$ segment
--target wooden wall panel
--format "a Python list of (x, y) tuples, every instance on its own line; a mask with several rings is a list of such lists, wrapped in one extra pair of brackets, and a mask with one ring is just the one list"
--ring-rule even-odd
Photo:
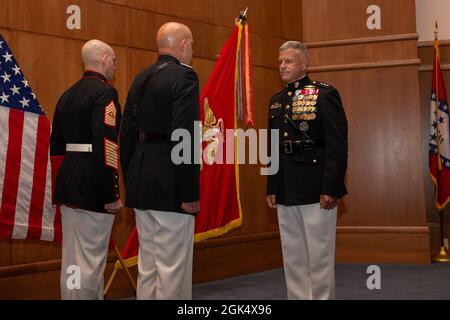
[(410, 59), (417, 59), (416, 46), (417, 41), (415, 40), (399, 41), (390, 41), (367, 44), (354, 44), (334, 46), (323, 46), (314, 48), (310, 50), (310, 66), (333, 65), (340, 65), (362, 63)]
[(393, 68), (336, 72), (312, 74), (312, 78), (331, 83), (340, 91), (349, 123), (349, 164), (347, 174), (347, 182), (349, 193), (345, 200), (346, 212), (340, 216), (339, 225), (365, 225), (420, 226), (425, 224), (424, 207), (423, 172), (416, 164), (422, 163), (421, 140), (419, 128), (420, 124), (417, 85), (417, 67), (395, 67)]
[(240, 11), (244, 10), (248, 6), (248, 21), (251, 28), (252, 32), (260, 34), (270, 35), (278, 37), (282, 36), (281, 9), (281, 4), (280, 0), (213, 0), (213, 24), (230, 27), (235, 18), (239, 15)]
[[(88, 27), (88, 11), (86, 9), (90, 0), (14, 0), (12, 3), (12, 12), (15, 12), (11, 17), (11, 27), (16, 30), (26, 31), (36, 33), (56, 35), (64, 37), (68, 37), (74, 39), (85, 39), (89, 36), (86, 32)], [(66, 14), (67, 7), (71, 5), (78, 5), (81, 9), (81, 30), (68, 30), (66, 26), (66, 21), (69, 15)]]
[(86, 40), (94, 38), (97, 38), (111, 44), (116, 44), (124, 46), (128, 45), (128, 11), (125, 7), (89, 0), (85, 9), (82, 7), (82, 12), (87, 12), (87, 20), (85, 29), (88, 36), (87, 36)]
[[(130, 47), (154, 51), (157, 51), (156, 40), (156, 34), (159, 27), (164, 23), (171, 21), (175, 21), (186, 24), (192, 29), (194, 40), (194, 57), (209, 59), (216, 61), (223, 45), (231, 34), (232, 20), (228, 23), (229, 27), (213, 26), (203, 23), (191, 21), (179, 18), (169, 17), (139, 10), (130, 9), (129, 13), (130, 27), (130, 36), (129, 43)], [(285, 41), (280, 38), (256, 34), (251, 34), (251, 40), (253, 65), (264, 66), (278, 67), (278, 48)], [(208, 32), (203, 31), (207, 28)]]
[(127, 57), (127, 49), (124, 47), (116, 46), (112, 46), (116, 56), (116, 69), (114, 79), (110, 81), (110, 84), (114, 86), (118, 90), (119, 96), (119, 100), (122, 107), (125, 105), (126, 99), (128, 92), (128, 87), (129, 89), (127, 74), (128, 76)]
[[(129, 43), (130, 47), (157, 51), (156, 38), (156, 34), (160, 26), (165, 23), (171, 21), (179, 22), (185, 24), (191, 28), (193, 34), (194, 40), (193, 48), (195, 57), (211, 59), (216, 59), (223, 45), (231, 33), (231, 29), (222, 27), (214, 26), (202, 23), (179, 18), (170, 17), (143, 11), (139, 10), (130, 9), (129, 14), (130, 36)], [(233, 26), (232, 22), (230, 22), (229, 26)], [(206, 28), (209, 32), (204, 32)]]
[(7, 41), (9, 46), (11, 46), (11, 31), (7, 29), (1, 28), (0, 26), (0, 32), (6, 41)]
[(0, 14), (0, 27), (4, 26), (5, 27), (9, 27), (10, 25), (10, 14), (11, 4), (11, 0), (0, 0), (0, 9), (1, 7)]
[(130, 7), (152, 11), (174, 17), (179, 17), (186, 18), (191, 20), (207, 22), (211, 22), (212, 0), (193, 0), (189, 1), (179, 0), (170, 1), (160, 0), (149, 1), (131, 0), (124, 0), (125, 4)]
[(359, 232), (356, 230), (337, 230), (336, 251), (336, 259), (338, 262), (351, 263), (365, 263), (370, 264), (374, 263), (415, 264), (426, 264), (430, 263), (430, 253), (428, 228), (424, 227), (410, 230), (401, 230), (404, 228), (390, 228), (374, 230), (370, 228)]
[(18, 265), (36, 262), (46, 261), (50, 260), (61, 259), (61, 246), (56, 243), (53, 243), (41, 241), (19, 240), (15, 240), (12, 242), (11, 265)]
[[(338, 0), (331, 1), (327, 0), (303, 0), (302, 12), (303, 16), (303, 40), (306, 42), (315, 41), (338, 40), (365, 37), (409, 33), (416, 33), (415, 12), (415, 2), (412, 0)], [(381, 9), (381, 20), (382, 26), (381, 30), (368, 30), (366, 26), (366, 22), (369, 15), (365, 12), (370, 5), (378, 5)]]
[(216, 61), (212, 60), (196, 58), (194, 58), (192, 62), (192, 66), (198, 75), (199, 79), (200, 91), (201, 92), (204, 87), (209, 79), (215, 65)]
[(196, 21), (211, 22), (211, 13), (212, 7), (211, 0), (192, 0), (188, 1), (180, 0), (170, 0), (172, 1), (160, 0), (145, 1), (139, 0), (100, 0), (104, 2), (117, 4), (136, 9), (162, 14), (173, 17), (185, 18)]
[[(242, 234), (278, 230), (277, 216), (275, 210), (270, 210), (265, 203), (266, 183), (267, 177), (260, 174), (261, 165), (240, 165), (240, 181), (241, 199), (244, 216), (242, 230)], [(255, 121), (254, 128), (257, 130), (267, 128), (267, 123), (268, 103), (271, 96), (281, 88), (282, 84), (280, 80), (278, 70), (270, 68), (253, 67), (253, 86), (254, 108)], [(249, 145), (247, 141), (246, 155), (248, 160)], [(260, 141), (258, 139), (258, 151)], [(274, 48), (277, 52), (279, 50)]]
[(157, 53), (145, 50), (131, 49), (127, 49), (128, 57), (128, 83), (130, 87), (134, 79), (141, 71), (149, 66), (157, 60)]
[(12, 241), (8, 239), (0, 239), (0, 267), (7, 266), (11, 265), (11, 247)]
[(302, 31), (301, 1), (293, 0), (281, 0), (281, 16), (282, 32), (282, 36), (288, 40), (293, 40), (302, 41), (303, 38)]
[[(126, 7), (108, 4), (102, 2), (89, 0), (18, 0), (13, 2), (12, 11), (18, 13), (12, 16), (11, 24), (14, 29), (25, 31), (35, 32), (72, 38), (88, 40), (94, 38), (98, 38), (104, 41), (112, 44), (127, 45), (128, 39), (128, 32), (127, 15), (128, 11)], [(81, 30), (69, 30), (66, 26), (66, 21), (69, 16), (66, 12), (68, 5), (78, 5), (81, 10)]]
[[(434, 61), (434, 53), (433, 44), (428, 42), (423, 43), (419, 43), (419, 57), (421, 61), (421, 71), (432, 72), (432, 65)], [(441, 40), (440, 43), (441, 62), (443, 71), (446, 72), (448, 71), (450, 63), (450, 40)]]
[(199, 283), (240, 275), (252, 273), (278, 268), (282, 266), (281, 246), (278, 232), (269, 232), (260, 234), (255, 233), (250, 236), (229, 236), (225, 241), (221, 238), (210, 241), (211, 245), (201, 243), (196, 245), (194, 253), (194, 266), (193, 283)]
[(257, 66), (268, 67), (274, 68), (278, 69), (278, 63), (279, 47), (286, 41), (283, 39), (258, 35), (251, 35), (252, 54), (253, 64)]
[[(59, 281), (60, 275), (60, 262), (51, 261), (51, 265), (46, 271), (40, 270), (36, 265), (36, 271), (28, 270), (22, 274), (18, 274), (8, 277), (0, 277), (0, 300), (17, 300), (22, 299), (33, 300), (56, 300), (60, 299), (60, 285)], [(116, 279), (113, 283), (109, 294), (105, 299), (113, 299), (128, 298), (133, 296), (133, 291), (130, 286), (124, 272), (119, 272)], [(109, 279), (113, 269), (115, 259), (111, 254), (106, 267), (105, 275), (105, 279)], [(137, 268), (130, 268), (131, 274), (136, 278)]]
[[(38, 35), (14, 30), (13, 35), (14, 53), (25, 75), (44, 110), (47, 116), (52, 119), (57, 100), (62, 93), (72, 84), (80, 78), (82, 73), (82, 66), (80, 57), (80, 53), (82, 42), (75, 40), (66, 40), (61, 38), (43, 35)], [(51, 59), (49, 59), (49, 48), (52, 48), (51, 53)]]

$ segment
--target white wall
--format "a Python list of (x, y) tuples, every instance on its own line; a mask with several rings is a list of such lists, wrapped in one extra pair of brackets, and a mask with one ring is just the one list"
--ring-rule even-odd
[(439, 30), (439, 40), (450, 40), (450, 0), (416, 0), (416, 9), (417, 31), (419, 34), (419, 42), (424, 41), (430, 41), (434, 40), (434, 30), (435, 22), (437, 19)]

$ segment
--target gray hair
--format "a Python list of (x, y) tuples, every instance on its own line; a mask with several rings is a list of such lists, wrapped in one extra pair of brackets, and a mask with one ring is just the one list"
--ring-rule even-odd
[(302, 42), (296, 41), (288, 41), (284, 43), (283, 43), (280, 48), (279, 50), (281, 51), (289, 49), (294, 49), (299, 50), (302, 55), (307, 59), (309, 59), (309, 53), (307, 48)]

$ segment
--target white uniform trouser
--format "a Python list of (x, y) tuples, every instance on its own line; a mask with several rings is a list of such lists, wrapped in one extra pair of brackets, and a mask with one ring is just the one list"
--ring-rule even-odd
[[(103, 276), (106, 265), (110, 236), (114, 219), (114, 215), (106, 214), (61, 206), (62, 218), (62, 261), (60, 282), (61, 296), (63, 300), (81, 300), (103, 299), (104, 276)], [(79, 270), (79, 282), (76, 278)]]
[(278, 205), (277, 208), (282, 248), (284, 268), (288, 292), (288, 299), (303, 299), (307, 300), (326, 299), (335, 299), (335, 246), (336, 230), (337, 208), (330, 210), (325, 210), (320, 208), (320, 203), (310, 205), (290, 206)]
[(139, 272), (137, 284), (137, 299), (142, 300), (147, 299), (168, 300), (166, 299), (187, 300), (192, 299), (192, 273), (193, 251), (193, 241), (195, 222), (195, 217), (191, 215), (169, 212), (162, 212), (150, 210), (139, 210), (135, 209), (136, 223), (139, 239), (139, 245), (138, 268)]

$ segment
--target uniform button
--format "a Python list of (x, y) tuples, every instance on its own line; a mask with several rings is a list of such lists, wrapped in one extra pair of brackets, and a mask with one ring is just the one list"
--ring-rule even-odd
[(292, 92), (288, 92), (288, 96), (292, 96), (293, 93)]
[(288, 137), (288, 133), (286, 132), (284, 132), (284, 137), (287, 138)]
[(313, 163), (317, 163), (317, 160), (315, 159), (313, 159)]
[(290, 105), (286, 105), (285, 109), (287, 110), (290, 109)]

